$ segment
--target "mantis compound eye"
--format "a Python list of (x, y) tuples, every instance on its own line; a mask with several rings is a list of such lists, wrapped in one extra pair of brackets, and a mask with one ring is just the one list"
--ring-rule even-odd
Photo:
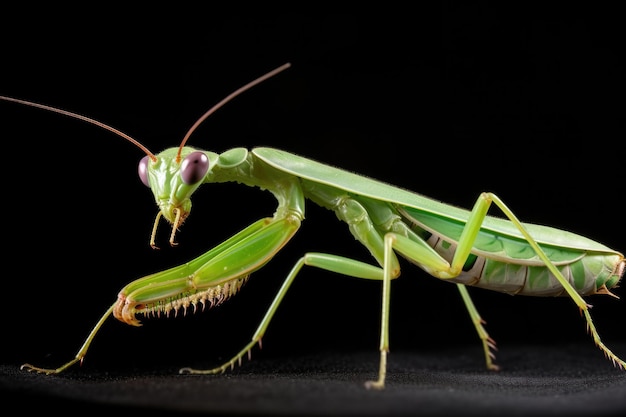
[(150, 187), (148, 173), (148, 164), (150, 160), (149, 156), (144, 156), (140, 161), (138, 167), (138, 174), (143, 184), (147, 186), (148, 187)]
[(205, 153), (196, 150), (185, 157), (182, 162), (180, 175), (184, 183), (189, 185), (194, 184), (202, 180), (208, 171), (209, 167), (209, 160)]

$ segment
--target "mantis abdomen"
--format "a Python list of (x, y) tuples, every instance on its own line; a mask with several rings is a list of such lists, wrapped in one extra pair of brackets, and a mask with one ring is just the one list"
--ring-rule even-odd
[[(471, 255), (460, 275), (449, 281), (515, 295), (544, 296), (568, 296), (563, 286), (546, 266), (529, 260), (509, 258), (505, 260), (488, 257), (484, 255)], [(611, 254), (591, 254), (581, 253), (579, 258), (556, 266), (563, 276), (579, 294), (584, 296), (596, 294), (611, 294), (607, 288), (612, 288), (623, 273), (624, 265), (623, 261), (619, 255)], [(427, 241), (440, 255), (450, 262), (453, 257), (457, 245), (446, 241), (439, 236), (433, 234)]]

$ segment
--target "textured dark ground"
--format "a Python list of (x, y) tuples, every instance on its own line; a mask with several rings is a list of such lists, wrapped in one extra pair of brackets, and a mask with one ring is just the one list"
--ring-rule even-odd
[(3, 409), (36, 409), (62, 412), (72, 410), (89, 411), (126, 412), (155, 415), (177, 414), (234, 415), (429, 415), (437, 416), (452, 415), (549, 415), (588, 416), (621, 415), (626, 411), (626, 372), (614, 369), (588, 346), (572, 345), (553, 346), (549, 348), (527, 345), (510, 347), (500, 355), (505, 369), (495, 374), (481, 369), (477, 350), (453, 348), (427, 352), (400, 352), (390, 356), (388, 385), (385, 390), (378, 392), (366, 390), (361, 383), (375, 375), (377, 354), (373, 353), (330, 353), (267, 359), (259, 358), (227, 374), (216, 376), (179, 376), (174, 369), (136, 370), (77, 370), (61, 376), (46, 376), (17, 371), (16, 367), (2, 365), (0, 378), (3, 390)]

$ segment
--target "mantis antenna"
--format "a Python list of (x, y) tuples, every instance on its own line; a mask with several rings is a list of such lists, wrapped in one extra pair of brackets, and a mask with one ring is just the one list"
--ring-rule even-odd
[[(42, 109), (75, 118), (100, 127), (109, 131), (127, 140), (135, 145), (145, 153), (153, 162), (157, 160), (157, 157), (141, 143), (135, 139), (121, 131), (92, 118), (83, 115), (49, 106), (33, 102), (0, 95), (0, 100), (14, 102), (33, 107)], [(291, 63), (287, 63), (254, 80), (233, 92), (219, 102), (206, 112), (193, 124), (184, 137), (181, 143), (177, 154), (176, 161), (180, 163), (182, 149), (191, 135), (202, 122), (209, 116), (221, 107), (238, 95), (256, 85), (290, 67)]]
[(41, 104), (5, 96), (0, 96), (0, 99), (38, 108), (57, 113), (78, 119), (100, 127), (116, 134), (134, 144), (150, 157), (151, 160), (156, 161), (156, 156), (137, 140), (126, 134), (114, 128), (99, 121), (79, 114), (64, 110)]
[(175, 160), (180, 163), (182, 149), (191, 135), (201, 123), (209, 117), (213, 113), (238, 95), (258, 84), (290, 67), (291, 63), (287, 63), (279, 67), (252, 81), (236, 90), (227, 96), (207, 111), (193, 124), (184, 137), (181, 143)]

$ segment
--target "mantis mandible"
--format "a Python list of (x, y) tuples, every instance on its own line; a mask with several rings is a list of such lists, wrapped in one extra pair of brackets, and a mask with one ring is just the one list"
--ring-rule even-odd
[[(140, 278), (122, 288), (117, 299), (96, 324), (73, 359), (53, 370), (25, 364), (22, 369), (48, 374), (57, 374), (83, 360), (96, 334), (110, 315), (131, 326), (141, 326), (139, 318), (216, 306), (237, 293), (252, 273), (260, 269), (276, 255), (297, 232), (304, 218), (306, 200), (333, 211), (357, 240), (368, 249), (376, 264), (328, 253), (307, 252), (295, 262), (248, 344), (222, 365), (211, 369), (182, 368), (179, 373), (198, 374), (219, 374), (241, 362), (262, 339), (283, 298), (301, 269), (308, 266), (352, 277), (382, 281), (382, 293), (378, 374), (376, 379), (365, 383), (367, 388), (382, 389), (385, 385), (389, 340), (390, 282), (400, 275), (399, 255), (433, 276), (456, 285), (481, 341), (487, 369), (499, 370), (495, 362), (495, 342), (488, 334), (466, 287), (475, 286), (511, 294), (570, 297), (582, 313), (593, 341), (615, 366), (625, 370), (626, 364), (601, 341), (583, 296), (611, 293), (626, 269), (626, 262), (622, 254), (585, 237), (554, 228), (521, 222), (499, 197), (492, 193), (481, 193), (471, 211), (451, 206), (410, 191), (273, 148), (234, 148), (219, 154), (186, 146), (189, 137), (202, 122), (224, 104), (244, 91), (288, 68), (291, 64), (285, 64), (233, 92), (201, 116), (187, 132), (179, 146), (154, 154), (138, 141), (114, 128), (79, 114), (36, 103), (4, 96), (0, 99), (55, 112), (87, 122), (108, 130), (128, 140), (146, 154), (140, 161), (138, 171), (141, 180), (152, 192), (159, 210), (153, 226), (150, 243), (154, 247), (159, 218), (164, 217), (172, 226), (169, 243), (175, 245), (175, 233), (189, 215), (192, 207), (191, 196), (202, 184), (234, 182), (270, 191), (279, 203), (273, 216), (260, 219), (188, 263)], [(487, 215), (492, 203), (504, 214), (505, 218)]]

